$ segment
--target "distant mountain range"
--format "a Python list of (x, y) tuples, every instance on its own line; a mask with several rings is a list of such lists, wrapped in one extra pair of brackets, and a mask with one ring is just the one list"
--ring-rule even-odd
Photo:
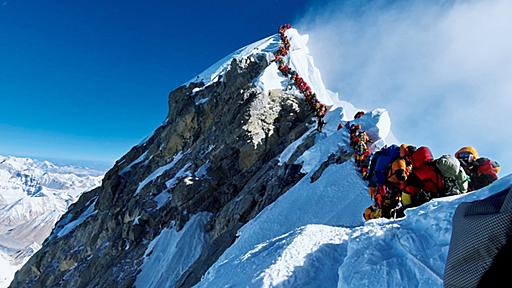
[(42, 243), (50, 233), (60, 216), (67, 211), (68, 206), (75, 202), (82, 193), (100, 185), (104, 172), (97, 170), (67, 165), (62, 166), (46, 161), (8, 156), (0, 156), (0, 287), (8, 286), (16, 270), (20, 267), (40, 248)]

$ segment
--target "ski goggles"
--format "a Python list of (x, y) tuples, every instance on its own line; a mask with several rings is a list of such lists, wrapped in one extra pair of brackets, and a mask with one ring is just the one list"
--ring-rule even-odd
[(467, 152), (461, 152), (460, 154), (459, 152), (458, 158), (461, 159), (465, 160), (469, 160), (473, 158), (473, 155), (471, 153)]

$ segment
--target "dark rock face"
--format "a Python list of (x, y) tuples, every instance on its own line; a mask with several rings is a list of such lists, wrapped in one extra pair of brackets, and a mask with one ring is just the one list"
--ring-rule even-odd
[[(188, 220), (190, 215), (205, 211), (212, 215), (206, 229), (210, 240), (195, 263), (178, 279), (177, 287), (190, 287), (199, 281), (201, 276), (235, 240), (237, 230), (301, 179), (300, 165), (286, 163), (280, 166), (276, 158), (286, 147), (305, 133), (311, 116), (304, 100), (280, 91), (260, 92), (251, 83), (269, 65), (265, 54), (259, 54), (240, 60), (234, 60), (222, 79), (207, 86), (195, 83), (177, 89), (169, 95), (169, 113), (166, 122), (143, 144), (134, 147), (106, 174), (101, 187), (84, 194), (60, 220), (40, 251), (34, 255), (16, 275), (10, 287), (131, 287), (134, 283), (149, 243), (172, 222), (179, 230)], [(74, 223), (81, 223), (68, 233), (62, 233), (64, 227), (68, 228)], [(172, 196), (169, 201), (154, 200)], [(313, 141), (308, 141), (301, 146), (311, 146)], [(94, 213), (83, 213), (94, 208)]]

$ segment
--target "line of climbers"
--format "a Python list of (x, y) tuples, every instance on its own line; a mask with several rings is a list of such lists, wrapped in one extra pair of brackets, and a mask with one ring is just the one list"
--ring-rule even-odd
[[(378, 151), (371, 153), (370, 148), (371, 141), (366, 132), (362, 130), (360, 125), (353, 124), (349, 126), (350, 136), (350, 144), (354, 150), (354, 157), (355, 163), (364, 179), (368, 181), (369, 193), (373, 201), (372, 205), (365, 209), (363, 216), (366, 220), (383, 217), (388, 218), (394, 218), (403, 217), (405, 209), (418, 206), (435, 198), (462, 194), (483, 188), (498, 179), (497, 175), (500, 170), (500, 166), (497, 162), (484, 157), (479, 157), (478, 153), (475, 148), (470, 146), (464, 147), (455, 153), (455, 157), (448, 155), (443, 155), (437, 159), (434, 158), (429, 148), (424, 146), (417, 148), (411, 145), (402, 144), (401, 146), (393, 145), (384, 147)], [(362, 115), (359, 111), (356, 117), (358, 118)]]
[(279, 49), (275, 53), (275, 60), (278, 65), (278, 69), (283, 75), (291, 80), (294, 85), (300, 92), (305, 98), (308, 104), (314, 112), (314, 113), (317, 118), (317, 129), (320, 133), (325, 123), (324, 118), (327, 112), (327, 106), (319, 101), (315, 93), (302, 77), (300, 77), (298, 73), (289, 66), (285, 64), (284, 58), (288, 53), (291, 47), (288, 37), (285, 34), (286, 30), (292, 28), (291, 24), (287, 24), (280, 26), (279, 31), (281, 42)]

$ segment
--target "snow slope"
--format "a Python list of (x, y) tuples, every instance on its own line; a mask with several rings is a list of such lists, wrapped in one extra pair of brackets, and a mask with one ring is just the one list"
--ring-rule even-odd
[(69, 205), (75, 202), (82, 193), (100, 185), (103, 172), (90, 169), (70, 166), (58, 166), (47, 161), (40, 161), (28, 158), (8, 157), (0, 156), (0, 287), (8, 286), (16, 270), (20, 268), (26, 260), (39, 249), (41, 244), (50, 233), (56, 222), (67, 209)]
[[(451, 220), (457, 206), (461, 203), (485, 198), (512, 186), (512, 174), (483, 189), (466, 195), (437, 199), (417, 208), (408, 210), (406, 218), (399, 220), (390, 220), (382, 219), (370, 221), (364, 225), (339, 227), (316, 224), (309, 224), (293, 229), (283, 235), (271, 236), (265, 230), (251, 231), (242, 230), (242, 236), (209, 271), (197, 287), (374, 287), (376, 282), (381, 287), (442, 287), (443, 274), (451, 233)], [(295, 216), (299, 212), (281, 211), (290, 214), (285, 223), (280, 219), (275, 220), (275, 226), (291, 222), (296, 223)], [(251, 237), (257, 237), (259, 241), (251, 241)]]
[(138, 275), (135, 284), (136, 287), (174, 287), (181, 274), (187, 270), (201, 254), (202, 248), (207, 239), (205, 237), (204, 228), (211, 214), (204, 212), (193, 216), (179, 232), (175, 228), (171, 229), (164, 229), (157, 238), (152, 241), (147, 249), (141, 271)]
[[(339, 99), (339, 95), (327, 89), (323, 83), (320, 71), (314, 65), (314, 59), (309, 55), (309, 51), (307, 44), (310, 36), (299, 34), (297, 30), (292, 28), (287, 30), (285, 33), (289, 40), (291, 45), (289, 54), (285, 58), (287, 64), (301, 76), (317, 95), (319, 101), (329, 106), (342, 107), (344, 102)], [(255, 85), (263, 92), (267, 92), (274, 89), (285, 89), (290, 81), (279, 72), (276, 63), (272, 62), (256, 80)], [(278, 35), (273, 37), (273, 42), (279, 42), (271, 47), (278, 47), (280, 39)], [(270, 52), (275, 52), (276, 48)], [(301, 97), (299, 92), (297, 95)], [(273, 55), (268, 56), (273, 58)]]

